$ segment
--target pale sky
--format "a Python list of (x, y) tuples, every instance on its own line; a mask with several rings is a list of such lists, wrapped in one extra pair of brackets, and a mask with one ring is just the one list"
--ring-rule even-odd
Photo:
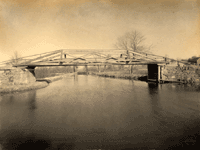
[(195, 0), (158, 0), (155, 2), (147, 0), (128, 0), (124, 1), (116, 0), (33, 0), (0, 0), (0, 61), (2, 61), (10, 58), (14, 51), (18, 51), (21, 56), (25, 56), (39, 53), (61, 49), (112, 49), (118, 37), (129, 31), (139, 30), (146, 38), (146, 45), (154, 44), (154, 48), (152, 50), (155, 54), (172, 57), (173, 58), (188, 58), (195, 55), (200, 57), (200, 14), (199, 16), (200, 4)]

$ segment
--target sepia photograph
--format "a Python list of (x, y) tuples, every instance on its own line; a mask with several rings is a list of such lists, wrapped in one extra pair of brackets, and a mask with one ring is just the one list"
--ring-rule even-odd
[(0, 150), (126, 150), (163, 150), (200, 149), (200, 1), (196, 0), (0, 0)]

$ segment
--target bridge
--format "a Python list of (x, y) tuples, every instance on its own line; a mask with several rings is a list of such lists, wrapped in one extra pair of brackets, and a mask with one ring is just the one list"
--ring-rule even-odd
[(87, 66), (100, 65), (142, 65), (153, 64), (166, 63), (170, 63), (176, 61), (176, 60), (169, 58), (152, 54), (148, 53), (135, 52), (131, 50), (127, 51), (128, 50), (106, 49), (101, 50), (95, 49), (66, 49), (62, 50), (58, 50), (49, 52), (22, 57), (1, 62), (0, 64), (12, 64), (13, 67), (25, 67), (30, 66), (28, 67), (51, 66), (82, 66), (89, 65)]
[[(58, 66), (74, 66), (74, 72), (76, 66), (85, 66), (87, 69), (87, 66), (96, 66), (119, 65), (148, 65), (148, 67), (149, 77), (153, 78), (153, 74), (158, 73), (160, 69), (158, 66), (162, 64), (168, 64), (176, 62), (179, 63), (176, 60), (169, 58), (149, 53), (137, 52), (130, 50), (107, 49), (64, 49), (60, 50), (57, 50), (49, 52), (37, 54), (19, 58), (13, 59), (6, 61), (0, 63), (0, 65), (6, 65), (10, 64), (14, 67), (26, 68), (27, 69), (34, 74), (34, 71), (35, 67)], [(160, 77), (155, 77), (158, 78)]]

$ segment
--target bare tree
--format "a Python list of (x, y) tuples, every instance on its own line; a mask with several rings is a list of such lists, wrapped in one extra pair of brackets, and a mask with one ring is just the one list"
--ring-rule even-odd
[(129, 54), (129, 50), (131, 50), (135, 52), (150, 52), (150, 50), (152, 47), (152, 45), (148, 46), (145, 46), (144, 42), (146, 39), (141, 33), (141, 32), (135, 30), (135, 31), (128, 32), (122, 36), (118, 38), (116, 43), (115, 46), (118, 49), (127, 50), (127, 54)]
[(11, 64), (13, 65), (17, 65), (21, 59), (19, 54), (18, 51), (15, 51), (12, 56), (11, 59)]

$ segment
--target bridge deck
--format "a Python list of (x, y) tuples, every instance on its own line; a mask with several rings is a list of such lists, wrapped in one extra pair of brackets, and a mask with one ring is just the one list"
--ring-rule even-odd
[(64, 50), (58, 50), (34, 55), (10, 60), (2, 62), (1, 64), (12, 64), (12, 66), (17, 67), (21, 67), (30, 66), (34, 67), (47, 66), (83, 66), (88, 65), (86, 66), (105, 65), (138, 65), (157, 64), (161, 64), (173, 62), (175, 61), (174, 59), (166, 58), (165, 57), (152, 54), (135, 52), (130, 50), (119, 50), (107, 49), (99, 50), (95, 49), (78, 50), (66, 49)]
[(24, 64), (13, 66), (16, 67), (27, 67), (25, 66), (34, 67), (43, 67), (47, 66), (45, 67), (54, 66), (97, 66), (112, 65), (141, 65), (156, 64), (164, 64), (167, 62), (136, 62), (134, 63), (126, 63), (128, 64), (122, 63), (78, 63), (64, 64), (50, 63), (52, 64), (48, 63), (30, 64)]

